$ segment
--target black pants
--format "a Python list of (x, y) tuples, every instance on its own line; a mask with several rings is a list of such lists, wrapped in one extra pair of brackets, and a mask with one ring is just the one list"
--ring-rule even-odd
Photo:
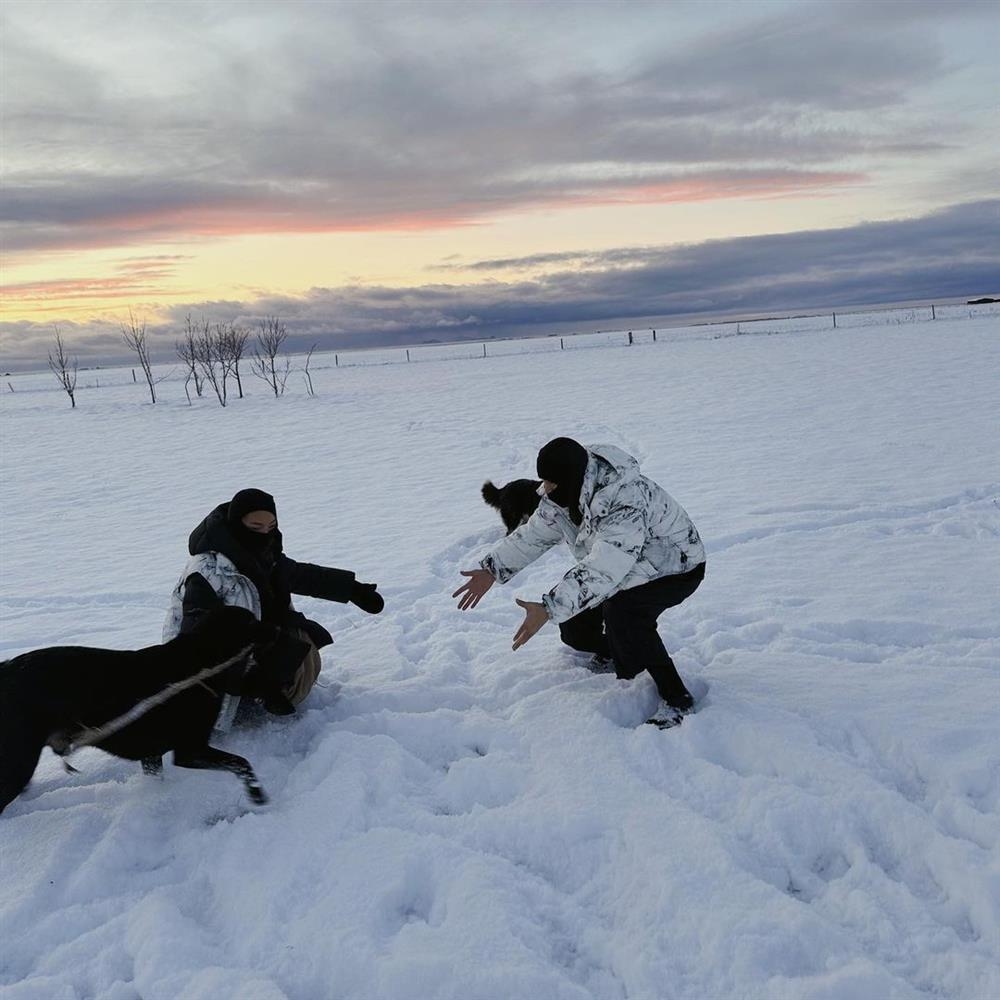
[(663, 577), (633, 588), (620, 591), (604, 602), (560, 624), (561, 640), (574, 649), (613, 658), (618, 678), (631, 679), (646, 669), (653, 678), (661, 697), (669, 703), (681, 706), (690, 703), (690, 696), (661, 640), (656, 627), (657, 618), (666, 609), (680, 604), (694, 593), (704, 578), (706, 567), (704, 563), (685, 573)]

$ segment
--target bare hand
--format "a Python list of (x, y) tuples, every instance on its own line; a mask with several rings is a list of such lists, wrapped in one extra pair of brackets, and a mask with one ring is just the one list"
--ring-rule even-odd
[(516, 598), (516, 603), (525, 610), (526, 614), (524, 621), (514, 637), (512, 649), (516, 650), (530, 640), (549, 620), (548, 612), (542, 603), (524, 601)]
[(461, 571), (462, 575), (469, 578), (466, 583), (453, 593), (452, 597), (460, 597), (458, 606), (460, 610), (467, 610), (475, 607), (495, 582), (493, 575), (483, 568), (470, 571)]

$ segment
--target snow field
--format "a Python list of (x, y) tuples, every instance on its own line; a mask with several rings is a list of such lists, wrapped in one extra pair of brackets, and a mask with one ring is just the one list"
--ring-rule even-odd
[[(0, 396), (1, 656), (59, 642), (128, 647), (156, 641), (190, 528), (214, 505), (248, 484), (274, 492), (291, 556), (354, 569), (387, 595), (384, 615), (303, 599), (296, 604), (331, 628), (337, 640), (301, 717), (231, 734), (224, 745), (252, 760), (272, 803), (252, 811), (232, 776), (172, 769), (159, 782), (98, 751), (81, 751), (70, 776), (47, 754), (27, 792), (0, 817), (0, 991), (13, 1000), (64, 998), (573, 998), (984, 998), (1000, 995), (1000, 749), (997, 744), (999, 452), (1000, 325), (995, 318), (882, 329), (714, 340), (321, 373), (315, 398), (253, 396), (222, 410), (208, 400), (189, 409), (178, 385), (156, 407), (139, 405), (143, 386), (104, 387), (74, 413), (46, 392)], [(483, 480), (532, 475), (536, 448), (560, 432), (623, 446), (690, 511), (709, 547), (708, 577), (694, 598), (661, 618), (661, 634), (702, 704), (679, 730), (663, 733), (640, 724), (657, 701), (651, 683), (591, 675), (548, 627), (516, 654), (509, 645), (520, 618), (514, 596), (538, 597), (569, 565), (557, 549), (464, 615), (448, 596), (503, 530), (477, 493)]]

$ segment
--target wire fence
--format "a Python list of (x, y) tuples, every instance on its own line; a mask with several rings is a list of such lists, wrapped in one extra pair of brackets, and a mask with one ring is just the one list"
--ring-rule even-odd
[[(311, 358), (311, 371), (436, 361), (485, 359), (527, 354), (620, 347), (659, 343), (664, 344), (690, 340), (887, 327), (946, 320), (1000, 317), (1000, 300), (975, 304), (949, 304), (827, 312), (775, 317), (719, 321), (658, 328), (639, 328), (533, 337), (424, 344), (407, 347), (361, 348), (342, 351), (315, 351)], [(141, 381), (129, 366), (80, 369), (79, 388), (90, 389)], [(5, 376), (4, 390), (61, 391), (47, 371)], [(154, 366), (156, 381), (184, 381), (184, 372), (177, 363), (161, 362)], [(292, 362), (304, 362), (305, 354), (291, 356)]]
[[(659, 328), (625, 329), (551, 336), (417, 345), (412, 347), (357, 349), (316, 355), (317, 367), (342, 367), (497, 357), (519, 354), (626, 346), (691, 339), (834, 330), (898, 325), (948, 319), (960, 319), (1000, 315), (1000, 301), (980, 304), (954, 304), (806, 314), (773, 318), (745, 319)], [(328, 364), (332, 353), (333, 365)]]

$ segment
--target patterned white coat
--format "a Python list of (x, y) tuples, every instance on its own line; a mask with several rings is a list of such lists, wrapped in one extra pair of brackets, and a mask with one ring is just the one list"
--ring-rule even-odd
[(191, 556), (186, 564), (179, 581), (172, 593), (166, 619), (163, 628), (163, 643), (171, 640), (180, 633), (184, 615), (183, 602), (185, 584), (189, 576), (196, 573), (202, 575), (225, 605), (240, 607), (250, 610), (259, 621), (261, 617), (261, 603), (257, 587), (248, 577), (240, 572), (232, 561), (220, 552), (210, 551)]
[(681, 505), (658, 485), (641, 474), (637, 460), (612, 444), (588, 446), (588, 461), (580, 497), (581, 525), (575, 525), (566, 510), (545, 497), (529, 520), (501, 541), (480, 563), (499, 582), (503, 584), (557, 543), (566, 540), (578, 562), (542, 600), (551, 619), (559, 624), (608, 599), (616, 593), (663, 577), (688, 572), (705, 561), (705, 549), (695, 526)]
[[(257, 587), (248, 577), (240, 572), (232, 561), (220, 552), (210, 551), (191, 556), (186, 564), (179, 581), (172, 594), (163, 628), (163, 643), (179, 635), (184, 615), (183, 600), (186, 580), (193, 574), (201, 574), (225, 605), (237, 606), (251, 611), (259, 621), (261, 617), (261, 603)], [(225, 695), (214, 728), (216, 732), (225, 733), (231, 728), (240, 700), (237, 695)]]

